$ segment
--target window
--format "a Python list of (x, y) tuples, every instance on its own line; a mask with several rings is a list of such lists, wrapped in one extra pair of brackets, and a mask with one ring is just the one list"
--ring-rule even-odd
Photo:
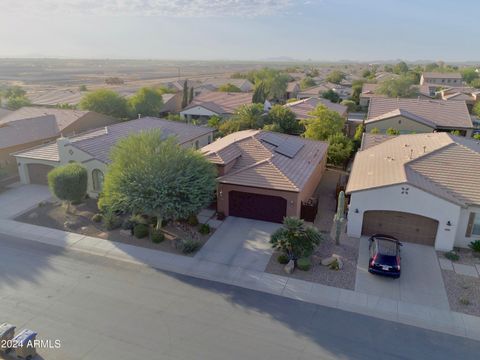
[(480, 213), (471, 213), (475, 215), (473, 215), (472, 233), (472, 235), (480, 235)]
[(92, 172), (92, 176), (93, 190), (96, 192), (101, 192), (103, 187), (104, 177), (104, 176), (103, 172), (97, 169), (94, 169)]

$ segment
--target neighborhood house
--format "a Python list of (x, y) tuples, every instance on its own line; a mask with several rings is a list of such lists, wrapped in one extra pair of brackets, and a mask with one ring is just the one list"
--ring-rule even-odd
[(364, 134), (362, 149), (356, 154), (346, 192), (351, 195), (348, 213), (348, 222), (347, 231), (349, 236), (357, 237), (378, 233), (392, 235), (403, 241), (433, 246), (438, 250), (451, 251), (454, 246), (467, 247), (470, 242), (480, 238), (480, 188), (478, 184), (478, 175), (480, 171), (480, 145), (478, 141), (445, 133), (431, 133), (393, 136)]
[(40, 146), (14, 154), (17, 160), (21, 182), (25, 184), (32, 183), (47, 184), (47, 173), (55, 167), (73, 162), (77, 162), (86, 167), (89, 175), (88, 184), (88, 194), (96, 198), (101, 191), (106, 167), (109, 162), (109, 154), (112, 147), (121, 139), (131, 134), (154, 129), (161, 129), (163, 137), (175, 136), (180, 146), (200, 148), (210, 143), (213, 138), (213, 129), (206, 127), (197, 126), (150, 117), (146, 117), (99, 128), (73, 137), (61, 137), (55, 142)]
[(226, 136), (204, 147), (202, 151), (211, 162), (217, 165), (218, 170), (217, 211), (224, 214), (280, 223), (285, 216), (301, 216), (302, 208), (313, 196), (315, 190), (321, 179), (326, 167), (328, 143), (310, 140), (294, 136), (258, 130), (244, 130)]

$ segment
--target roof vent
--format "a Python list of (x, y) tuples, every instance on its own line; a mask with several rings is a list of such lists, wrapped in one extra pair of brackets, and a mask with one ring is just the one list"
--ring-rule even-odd
[(413, 154), (414, 150), (412, 149), (410, 149), (410, 154), (409, 158), (412, 159), (413, 159)]
[(105, 126), (104, 130), (105, 128), (105, 134), (106, 134), (110, 133), (108, 131), (108, 126)]
[(425, 145), (423, 145), (423, 152), (426, 153), (427, 146)]

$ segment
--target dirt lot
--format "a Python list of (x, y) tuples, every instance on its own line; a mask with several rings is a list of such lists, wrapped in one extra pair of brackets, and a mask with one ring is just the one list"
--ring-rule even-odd
[(72, 205), (71, 213), (67, 214), (64, 208), (60, 202), (48, 202), (17, 217), (16, 220), (22, 222), (90, 236), (147, 248), (179, 254), (183, 253), (174, 247), (174, 240), (190, 238), (199, 242), (199, 250), (214, 232), (213, 228), (209, 235), (202, 235), (198, 232), (197, 227), (192, 227), (184, 223), (170, 223), (164, 227), (166, 240), (160, 243), (153, 243), (149, 237), (139, 239), (131, 235), (129, 231), (118, 229), (107, 231), (102, 223), (96, 223), (91, 220), (92, 216), (98, 212), (96, 201), (92, 199), (87, 199), (84, 203), (77, 205)]

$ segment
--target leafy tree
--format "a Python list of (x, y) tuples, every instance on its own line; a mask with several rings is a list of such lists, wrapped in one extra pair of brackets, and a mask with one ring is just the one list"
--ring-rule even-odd
[(463, 68), (461, 72), (463, 80), (468, 83), (471, 84), (472, 82), (473, 81), (479, 78), (479, 74), (475, 71), (475, 68)]
[(218, 91), (223, 92), (242, 92), (242, 90), (238, 87), (230, 83), (229, 83), (221, 85), (218, 89)]
[(191, 148), (184, 148), (178, 145), (173, 137), (162, 139), (161, 131), (157, 129), (131, 135), (119, 141), (114, 147), (110, 156), (112, 160), (105, 177), (103, 193), (100, 203), (100, 208), (105, 209), (150, 215), (157, 217), (157, 231), (161, 228), (163, 220), (171, 220), (184, 219), (199, 212), (202, 208), (209, 204), (216, 186), (216, 168), (203, 155)]
[(214, 115), (210, 117), (208, 121), (208, 126), (214, 128), (218, 130), (221, 123), (222, 123), (222, 119), (221, 117), (217, 115)]
[(384, 71), (389, 73), (393, 73), (393, 66), (389, 64), (385, 64), (387, 65), (384, 65)]
[(404, 74), (408, 72), (409, 68), (407, 64), (403, 61), (398, 62), (400, 63), (395, 64), (393, 68), (393, 72), (396, 74)]
[(327, 162), (334, 165), (343, 165), (350, 157), (354, 149), (354, 142), (342, 133), (337, 133), (329, 136), (328, 140), (329, 144), (327, 156)]
[(457, 136), (460, 136), (461, 134), (462, 133), (458, 130), (454, 130), (450, 131), (450, 134)]
[(301, 80), (300, 85), (301, 89), (304, 89), (315, 86), (316, 84), (313, 78), (308, 76)]
[(70, 204), (74, 202), (79, 202), (85, 198), (87, 190), (88, 176), (87, 170), (84, 167), (77, 163), (71, 163), (66, 165), (57, 167), (48, 173), (48, 182), (51, 192), (59, 199), (67, 203), (66, 211), (69, 212)]
[(357, 104), (352, 100), (345, 100), (341, 101), (341, 104), (347, 107), (348, 112), (354, 112), (356, 110), (357, 106)]
[(310, 114), (313, 118), (305, 120), (304, 123), (306, 129), (304, 135), (307, 139), (321, 140), (325, 141), (332, 135), (342, 132), (345, 122), (344, 118), (340, 116), (337, 112), (329, 109), (323, 105), (318, 105)]
[(352, 100), (357, 104), (359, 104), (360, 100), (360, 95), (362, 91), (363, 85), (366, 81), (364, 80), (356, 80), (352, 82), (352, 91), (351, 100)]
[(189, 104), (193, 101), (194, 97), (194, 89), (192, 86), (189, 90)]
[(284, 133), (288, 134), (292, 134), (299, 135), (302, 131), (302, 127), (297, 119), (295, 114), (288, 108), (284, 107), (281, 105), (274, 105), (270, 110), (268, 114), (268, 120), (269, 124), (265, 125), (264, 128), (266, 130)]
[(415, 96), (416, 92), (415, 88), (412, 86), (414, 82), (412, 78), (404, 76), (397, 79), (390, 79), (385, 81), (377, 88), (376, 93), (388, 96), (389, 97), (400, 97), (402, 98)]
[(321, 96), (322, 97), (331, 101), (331, 102), (338, 103), (340, 100), (340, 96), (333, 90), (331, 89), (327, 91), (322, 93)]
[(88, 91), (87, 86), (84, 84), (79, 86), (79, 91), (82, 92)]
[(88, 110), (119, 118), (128, 118), (128, 108), (127, 101), (121, 96), (117, 93), (111, 90), (105, 89), (101, 89), (85, 94), (79, 103), (79, 107), (84, 110)]
[(21, 97), (25, 97), (26, 95), (26, 91), (22, 88), (19, 86), (15, 86), (17, 85), (6, 88), (3, 92), (3, 96), (8, 99), (10, 98)]
[(365, 126), (362, 124), (361, 124), (357, 126), (353, 139), (356, 141), (361, 141), (363, 134), (365, 130)]
[(477, 101), (472, 110), (473, 114), (479, 117), (480, 117), (480, 101)]
[(274, 248), (288, 255), (289, 259), (294, 260), (304, 257), (310, 256), (313, 252), (315, 248), (320, 242), (322, 240), (322, 236), (316, 227), (309, 226), (305, 226), (304, 221), (295, 217), (285, 217), (283, 221), (283, 226), (277, 230), (271, 235), (270, 242)]
[(164, 105), (162, 95), (158, 90), (151, 88), (147, 87), (143, 87), (136, 92), (128, 101), (128, 103), (132, 117), (136, 117), (139, 113), (143, 116), (158, 116)]
[(252, 97), (252, 101), (253, 103), (264, 104), (268, 96), (265, 84), (262, 80), (260, 82), (256, 84), (254, 92)]
[(375, 127), (376, 128), (372, 128), (370, 131), (371, 134), (380, 134), (380, 129), (379, 129)]
[(182, 118), (180, 114), (169, 114), (165, 117), (167, 120), (180, 122), (184, 122), (187, 121), (183, 118)]
[(400, 131), (394, 128), (389, 128), (386, 130), (386, 134), (389, 135), (400, 135)]
[(471, 86), (475, 88), (480, 89), (480, 79), (474, 79), (470, 84)]
[(476, 140), (480, 140), (480, 133), (479, 135), (478, 133), (474, 135), (473, 138)]
[(238, 108), (235, 112), (233, 116), (229, 119), (220, 124), (219, 129), (220, 133), (224, 134), (228, 134), (234, 132), (242, 130), (251, 129), (259, 129), (263, 128), (266, 119), (264, 115), (264, 109), (262, 104), (253, 104), (249, 105), (243, 105)]
[(188, 83), (186, 79), (184, 82), (183, 89), (182, 106), (182, 108), (185, 108), (188, 104), (188, 93), (189, 95), (188, 88)]
[(374, 75), (376, 74), (369, 69), (365, 69), (362, 73), (362, 77), (364, 78), (368, 78), (372, 77), (376, 76)]
[(439, 67), (440, 66), (436, 63), (430, 63), (425, 65), (424, 70), (427, 72), (431, 72), (438, 69)]
[(16, 110), (22, 107), (31, 105), (31, 103), (29, 99), (24, 96), (12, 96), (7, 98), (7, 107), (12, 110)]
[(334, 70), (327, 75), (326, 79), (327, 81), (332, 83), (339, 84), (341, 81), (345, 79), (345, 74), (342, 72), (338, 70)]

